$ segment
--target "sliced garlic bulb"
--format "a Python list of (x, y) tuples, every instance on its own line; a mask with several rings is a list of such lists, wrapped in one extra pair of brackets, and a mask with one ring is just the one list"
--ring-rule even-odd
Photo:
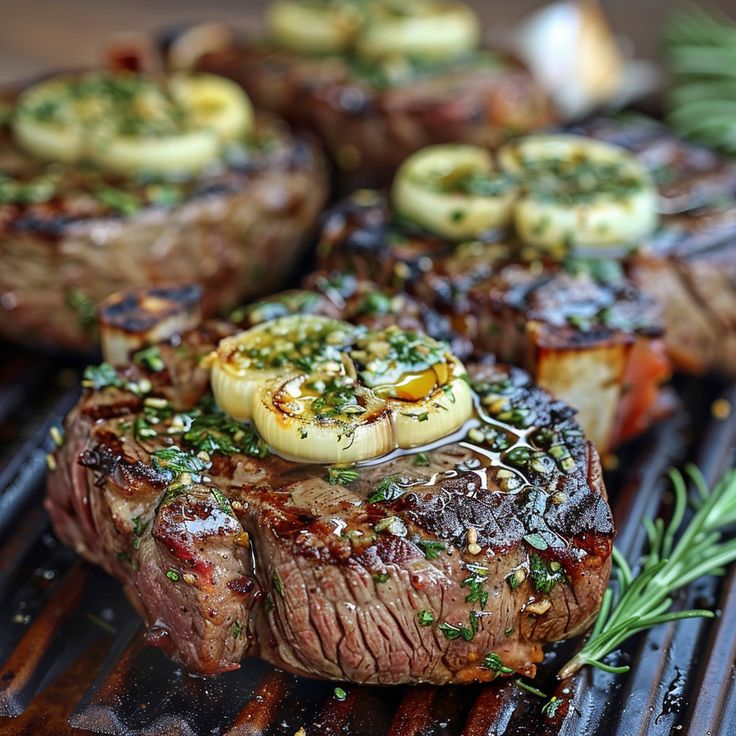
[(200, 74), (175, 74), (168, 83), (172, 96), (188, 114), (190, 126), (214, 132), (220, 140), (227, 140), (241, 138), (252, 131), (254, 123), (254, 114), (251, 102), (241, 87), (233, 81), (216, 75), (199, 73)]
[(400, 4), (377, 4), (369, 15), (365, 25), (357, 39), (356, 48), (359, 54), (372, 58), (403, 56), (442, 59), (455, 57), (471, 51), (479, 45), (481, 38), (481, 25), (475, 12), (466, 4), (449, 0), (415, 0)]
[(330, 53), (344, 51), (351, 45), (359, 28), (360, 18), (357, 7), (346, 3), (314, 2), (301, 2), (289, 0), (280, 0), (271, 4), (267, 19), (268, 26), (275, 42), (281, 46), (293, 51), (305, 53)]
[(349, 463), (382, 456), (394, 449), (395, 442), (391, 411), (386, 402), (377, 398), (374, 393), (346, 375), (317, 374), (308, 376), (302, 375), (285, 380), (273, 380), (260, 387), (254, 408), (253, 421), (262, 437), (272, 448), (285, 457), (306, 461), (330, 463)]
[(200, 171), (219, 157), (224, 141), (247, 135), (253, 127), (253, 110), (248, 98), (233, 82), (211, 75), (177, 75), (172, 78), (147, 77), (126, 72), (96, 72), (76, 75), (63, 75), (34, 86), (19, 97), (12, 123), (15, 139), (22, 148), (37, 157), (71, 163), (87, 160), (104, 169), (121, 173), (188, 174)]
[(164, 174), (193, 173), (202, 170), (218, 156), (219, 144), (215, 134), (207, 129), (166, 136), (144, 138), (137, 136), (99, 136), (89, 148), (89, 159), (104, 169), (125, 174), (133, 174), (140, 172)]
[(374, 332), (320, 316), (292, 315), (260, 324), (243, 333), (222, 340), (205, 364), (212, 368), (211, 380), (213, 392), (220, 407), (236, 420), (251, 421), (268, 444), (284, 457), (310, 462), (347, 463), (379, 457), (399, 447), (412, 448), (436, 441), (460, 428), (473, 414), (473, 400), (462, 363), (449, 353), (446, 346), (420, 333), (404, 331), (395, 326)]
[(635, 245), (657, 226), (657, 191), (652, 179), (639, 162), (628, 152), (617, 146), (579, 136), (567, 135), (542, 135), (525, 137), (504, 146), (498, 154), (501, 168), (518, 178), (524, 191), (514, 208), (514, 222), (518, 235), (528, 244), (555, 252), (573, 248), (594, 248)]
[(215, 351), (206, 360), (212, 369), (211, 380), (214, 396), (223, 411), (239, 421), (252, 419), (256, 390), (265, 381), (282, 376), (291, 376), (315, 370), (337, 375), (344, 372), (342, 353), (351, 342), (356, 328), (348, 323), (319, 316), (291, 315), (262, 323), (246, 331), (222, 340)]
[(64, 75), (44, 81), (26, 90), (19, 96), (12, 122), (14, 138), (20, 147), (39, 158), (69, 163), (80, 159), (84, 150), (86, 118), (106, 113), (107, 106), (103, 100), (93, 103), (69, 94), (74, 78)]
[(397, 212), (439, 235), (455, 240), (475, 238), (483, 232), (505, 226), (510, 222), (512, 209), (518, 190), (513, 180), (502, 172), (495, 171), (489, 152), (477, 146), (452, 144), (425, 147), (405, 160), (397, 172), (392, 189), (392, 200)]

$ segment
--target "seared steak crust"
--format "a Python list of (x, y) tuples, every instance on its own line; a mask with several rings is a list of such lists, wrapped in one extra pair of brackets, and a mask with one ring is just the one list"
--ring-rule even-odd
[[(153, 373), (135, 365), (120, 371), (114, 385), (88, 390), (66, 421), (66, 441), (57, 451), (46, 504), (60, 538), (122, 581), (149, 625), (148, 639), (195, 672), (214, 673), (238, 667), (245, 656), (256, 655), (298, 674), (367, 683), (464, 682), (496, 678), (493, 653), (509, 668), (532, 674), (544, 644), (583, 631), (597, 611), (608, 580), (613, 527), (595, 449), (583, 437), (570, 408), (533, 385), (524, 371), (498, 366), (475, 366), (469, 370), (492, 418), (485, 442), (457, 441), (421, 455), (405, 455), (360, 468), (357, 481), (331, 484), (324, 466), (287, 462), (231, 433), (226, 447), (216, 421), (191, 419), (213, 410), (207, 399), (208, 375), (198, 362), (234, 325), (210, 322), (174, 346), (160, 345), (163, 368)], [(211, 450), (199, 456), (199, 471), (177, 476), (156, 461), (156, 451), (172, 446), (187, 447), (194, 439)]]
[(512, 136), (549, 125), (554, 119), (550, 103), (527, 71), (510, 59), (498, 57), (491, 61), (481, 59), (458, 62), (453, 68), (416, 77), (397, 84), (371, 78), (341, 57), (314, 58), (274, 49), (264, 45), (245, 45), (205, 55), (198, 63), (199, 69), (232, 78), (243, 86), (258, 108), (274, 112), (317, 133), (341, 170), (355, 173), (353, 184), (363, 186), (387, 183), (399, 164), (411, 153), (427, 145), (448, 142), (474, 143), (495, 148)]
[(454, 330), (468, 340), (480, 354), (491, 353), (530, 372), (536, 382), (577, 408), (586, 433), (601, 450), (609, 448), (642, 431), (665, 410), (658, 386), (669, 376), (669, 367), (662, 348), (662, 323), (656, 301), (635, 286), (616, 263), (590, 264), (573, 260), (564, 265), (538, 260), (531, 262), (514, 259), (515, 247), (497, 237), (456, 246), (394, 219), (384, 196), (364, 191), (336, 205), (325, 216), (319, 248), (319, 265), (328, 272), (337, 268), (374, 280), (385, 287), (405, 290), (449, 319)]
[(56, 192), (50, 199), (0, 202), (0, 334), (12, 339), (78, 350), (94, 349), (94, 308), (100, 301), (122, 288), (139, 284), (177, 284), (199, 282), (204, 288), (203, 308), (208, 315), (281, 287), (289, 277), (327, 194), (327, 183), (322, 154), (310, 140), (293, 136), (284, 124), (268, 118), (259, 119), (254, 144), (245, 155), (225, 160), (221, 167), (186, 183), (162, 184), (105, 176), (89, 169), (37, 162), (15, 148), (7, 131), (0, 131), (0, 169), (22, 185), (57, 182)]
[(599, 119), (587, 125), (579, 131), (630, 148), (651, 171), (660, 188), (660, 207), (663, 213), (661, 230), (633, 257), (626, 260), (625, 267), (631, 280), (656, 299), (662, 308), (667, 351), (677, 369), (689, 373), (715, 372), (731, 377), (736, 375), (736, 164), (703, 147), (680, 140), (654, 121), (623, 122)]

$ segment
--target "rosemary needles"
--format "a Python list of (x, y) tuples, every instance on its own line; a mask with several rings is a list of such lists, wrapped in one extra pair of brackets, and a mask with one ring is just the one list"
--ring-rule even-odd
[(585, 665), (591, 665), (609, 672), (620, 673), (629, 670), (626, 666), (616, 667), (603, 663), (603, 658), (634, 634), (658, 624), (685, 618), (702, 617), (713, 618), (714, 612), (698, 609), (677, 611), (672, 609), (672, 594), (702, 576), (723, 574), (727, 565), (736, 560), (736, 539), (723, 541), (723, 532), (736, 524), (736, 470), (729, 471), (710, 489), (698, 469), (691, 465), (685, 471), (697, 491), (692, 519), (682, 528), (688, 505), (686, 481), (679, 471), (673, 470), (669, 473), (675, 496), (672, 518), (667, 525), (661, 518), (653, 522), (648, 519), (644, 521), (648, 538), (648, 550), (635, 574), (621, 553), (614, 549), (613, 554), (615, 580), (604, 595), (600, 612), (590, 636), (584, 646), (558, 673), (558, 680), (568, 677)]

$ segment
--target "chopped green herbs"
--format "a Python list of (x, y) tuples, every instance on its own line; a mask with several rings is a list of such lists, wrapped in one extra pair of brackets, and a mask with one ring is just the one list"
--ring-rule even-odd
[(383, 478), (377, 485), (374, 492), (369, 498), (369, 502), (373, 503), (389, 501), (392, 501), (402, 496), (405, 490), (399, 485), (400, 477), (397, 475), (390, 475)]
[(440, 554), (446, 550), (446, 545), (440, 541), (418, 538), (415, 543), (420, 547), (426, 559), (430, 560), (437, 559), (440, 555)]
[(115, 370), (109, 363), (104, 362), (96, 366), (87, 366), (84, 371), (82, 385), (87, 388), (91, 388), (97, 390), (108, 387), (122, 387), (124, 383)]
[(231, 633), (232, 637), (236, 639), (240, 638), (243, 632), (244, 627), (239, 621), (235, 621), (231, 628)]
[(424, 452), (419, 452), (414, 455), (413, 461), (413, 465), (419, 467), (424, 467), (429, 466), (430, 462), (429, 455)]
[(554, 718), (559, 708), (563, 703), (561, 699), (556, 696), (552, 696), (542, 707), (541, 711), (544, 716), (549, 719)]
[(115, 213), (125, 216), (131, 216), (137, 212), (141, 206), (140, 200), (134, 195), (124, 190), (109, 186), (107, 187), (100, 187), (93, 191), (95, 198)]
[(274, 571), (271, 579), (273, 588), (276, 593), (282, 598), (284, 597), (284, 592), (282, 582), (278, 573), (279, 572)]
[(166, 577), (173, 582), (178, 582), (181, 578), (181, 573), (173, 568), (169, 568), (166, 573)]
[(153, 372), (159, 372), (164, 370), (165, 366), (164, 362), (161, 356), (160, 349), (156, 346), (151, 346), (136, 353), (133, 358), (135, 364), (142, 366)]
[(540, 555), (534, 553), (530, 556), (529, 567), (529, 576), (536, 591), (549, 594), (558, 582), (564, 582), (565, 578), (565, 574), (562, 570), (559, 562), (553, 561), (547, 565)]
[(427, 627), (432, 625), (435, 620), (434, 614), (430, 611), (425, 609), (426, 610), (418, 611), (416, 615), (419, 625), (423, 627)]
[(327, 481), (332, 485), (347, 485), (356, 481), (360, 478), (360, 473), (357, 469), (346, 467), (332, 466), (328, 468), (327, 477)]
[(209, 467), (210, 463), (206, 460), (181, 449), (175, 446), (155, 450), (151, 455), (152, 465), (157, 471), (174, 475), (182, 473), (198, 474)]
[(489, 653), (484, 657), (482, 666), (492, 672), (497, 676), (504, 674), (512, 674), (515, 670), (504, 665), (499, 655), (495, 653)]
[(470, 589), (464, 601), (471, 603), (478, 603), (481, 609), (485, 609), (489, 595), (483, 588), (488, 575), (488, 569), (482, 566), (468, 563), (467, 567), (470, 575), (463, 580), (462, 585)]
[(463, 639), (465, 641), (471, 641), (477, 632), (478, 624), (478, 619), (476, 613), (471, 611), (469, 614), (469, 626), (465, 626), (461, 624), (456, 625), (445, 622), (441, 623), (438, 627), (445, 637), (449, 640)]
[(388, 581), (390, 576), (388, 573), (384, 572), (384, 573), (374, 575), (373, 578), (375, 582), (380, 584)]

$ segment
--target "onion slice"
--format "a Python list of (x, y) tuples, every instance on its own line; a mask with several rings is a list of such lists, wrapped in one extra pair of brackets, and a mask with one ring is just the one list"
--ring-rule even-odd
[(239, 421), (250, 421), (273, 450), (287, 458), (309, 462), (348, 463), (380, 457), (399, 447), (408, 449), (428, 444), (456, 431), (473, 415), (473, 398), (462, 363), (448, 352), (446, 346), (421, 333), (402, 330), (395, 326), (373, 332), (321, 316), (291, 315), (259, 324), (246, 332), (224, 339), (204, 363), (212, 369), (211, 384), (218, 405), (229, 415)]
[(475, 12), (467, 4), (445, 0), (416, 0), (395, 7), (378, 5), (369, 15), (366, 24), (357, 40), (356, 49), (359, 54), (373, 59), (399, 56), (418, 57), (430, 59), (444, 59), (460, 56), (477, 48), (481, 39), (481, 25)]
[(657, 226), (657, 190), (648, 172), (627, 150), (614, 145), (574, 135), (525, 136), (504, 146), (499, 153), (500, 166), (521, 182), (523, 193), (514, 208), (514, 224), (521, 239), (530, 245), (554, 252), (562, 252), (570, 248), (602, 248), (614, 246), (635, 246)]
[(512, 209), (518, 190), (513, 180), (502, 172), (495, 172), (489, 152), (479, 146), (448, 144), (427, 147), (410, 156), (400, 167), (394, 180), (392, 191), (392, 202), (399, 213), (438, 235), (454, 240), (474, 239), (484, 232), (508, 225), (511, 219)]
[(391, 411), (386, 402), (379, 399), (371, 391), (345, 375), (318, 374), (309, 376), (302, 375), (285, 380), (274, 380), (261, 385), (255, 401), (253, 419), (258, 431), (269, 446), (285, 457), (312, 462), (335, 463), (350, 463), (382, 456), (394, 449), (395, 443)]
[(286, 49), (300, 53), (336, 53), (344, 51), (351, 45), (358, 30), (360, 18), (355, 7), (351, 8), (348, 4), (336, 4), (280, 0), (271, 5), (267, 18), (268, 26), (275, 42)]

